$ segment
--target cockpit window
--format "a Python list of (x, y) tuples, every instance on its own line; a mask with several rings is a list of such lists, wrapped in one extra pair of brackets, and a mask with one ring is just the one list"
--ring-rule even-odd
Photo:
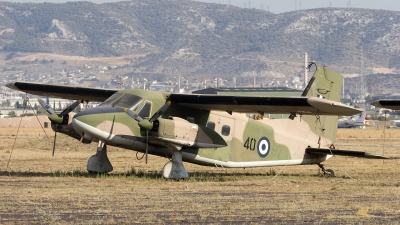
[(143, 100), (141, 97), (134, 95), (123, 93), (119, 93), (117, 92), (111, 96), (105, 101), (98, 106), (106, 106), (104, 105), (116, 107), (127, 108), (133, 111), (136, 110), (139, 105)]
[(109, 105), (117, 99), (121, 97), (124, 94), (120, 93), (118, 93), (118, 92), (114, 94), (104, 101), (103, 103), (99, 104), (99, 106)]
[(151, 107), (151, 102), (145, 102), (143, 106), (140, 110), (138, 114), (139, 116), (143, 118), (150, 117)]

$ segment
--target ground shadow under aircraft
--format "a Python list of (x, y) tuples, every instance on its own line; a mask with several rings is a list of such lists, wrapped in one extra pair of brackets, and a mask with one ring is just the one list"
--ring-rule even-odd
[[(73, 178), (73, 177), (96, 178), (135, 178), (155, 180), (161, 179), (165, 179), (160, 171), (145, 171), (132, 169), (124, 173), (94, 173), (86, 171), (79, 171), (81, 170), (72, 171), (38, 172), (26, 171), (22, 172), (10, 171), (11, 172), (3, 171), (0, 172), (0, 176), (27, 177), (68, 177)], [(262, 177), (269, 178), (275, 177), (276, 175), (275, 171), (272, 170), (266, 173), (256, 173), (246, 172), (242, 173), (236, 172), (220, 172), (216, 173), (210, 172), (193, 172), (189, 173), (189, 178), (182, 180), (195, 181), (221, 181), (219, 182), (227, 181), (231, 181), (240, 180), (253, 177), (262, 178)], [(276, 176), (287, 177), (327, 177), (321, 172), (313, 174), (291, 174), (281, 173)]]

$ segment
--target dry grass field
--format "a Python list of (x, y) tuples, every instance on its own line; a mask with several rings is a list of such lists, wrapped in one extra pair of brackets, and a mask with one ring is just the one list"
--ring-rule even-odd
[[(41, 128), (21, 128), (17, 137), (17, 128), (0, 127), (0, 224), (197, 224), (400, 224), (400, 169), (397, 160), (377, 160), (335, 156), (324, 163), (325, 167), (335, 170), (336, 177), (326, 177), (322, 175), (317, 165), (262, 168), (226, 169), (198, 166), (186, 163), (185, 165), (191, 177), (184, 181), (174, 181), (162, 179), (159, 172), (168, 159), (150, 156), (148, 165), (136, 158), (136, 152), (109, 147), (109, 157), (114, 167), (114, 171), (107, 175), (98, 175), (88, 174), (85, 170), (87, 159), (95, 153), (96, 144), (85, 145), (61, 134), (58, 135), (55, 156), (51, 156), (53, 133), (51, 129), (45, 129), (47, 136)], [(338, 131), (338, 138), (335, 148), (362, 150), (400, 158), (400, 129), (349, 129)]]

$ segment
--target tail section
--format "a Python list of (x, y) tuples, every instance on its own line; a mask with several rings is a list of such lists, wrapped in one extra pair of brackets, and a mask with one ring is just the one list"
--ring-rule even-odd
[(366, 111), (363, 111), (359, 116), (354, 122), (354, 127), (358, 127), (365, 128), (365, 121), (366, 115)]
[[(339, 102), (340, 100), (341, 90), (343, 78), (342, 75), (332, 71), (325, 67), (321, 68), (318, 68), (311, 79), (309, 84), (303, 93), (304, 96), (311, 97), (318, 97), (327, 99)], [(330, 140), (330, 142), (334, 142), (336, 138), (338, 123), (338, 116), (305, 116), (305, 115), (301, 118), (305, 121), (310, 125), (311, 131), (323, 138)]]

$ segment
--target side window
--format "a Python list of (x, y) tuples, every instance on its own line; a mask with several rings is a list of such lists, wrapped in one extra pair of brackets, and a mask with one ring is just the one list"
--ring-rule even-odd
[(212, 130), (215, 130), (215, 123), (211, 121), (208, 121), (206, 125), (206, 127)]
[(187, 117), (186, 120), (191, 123), (195, 123), (195, 119), (192, 117)]
[(138, 114), (139, 116), (143, 118), (150, 117), (151, 107), (151, 102), (145, 102), (145, 103), (141, 109), (140, 110)]
[(221, 134), (225, 136), (229, 136), (230, 132), (230, 126), (226, 125), (223, 125), (221, 130)]

